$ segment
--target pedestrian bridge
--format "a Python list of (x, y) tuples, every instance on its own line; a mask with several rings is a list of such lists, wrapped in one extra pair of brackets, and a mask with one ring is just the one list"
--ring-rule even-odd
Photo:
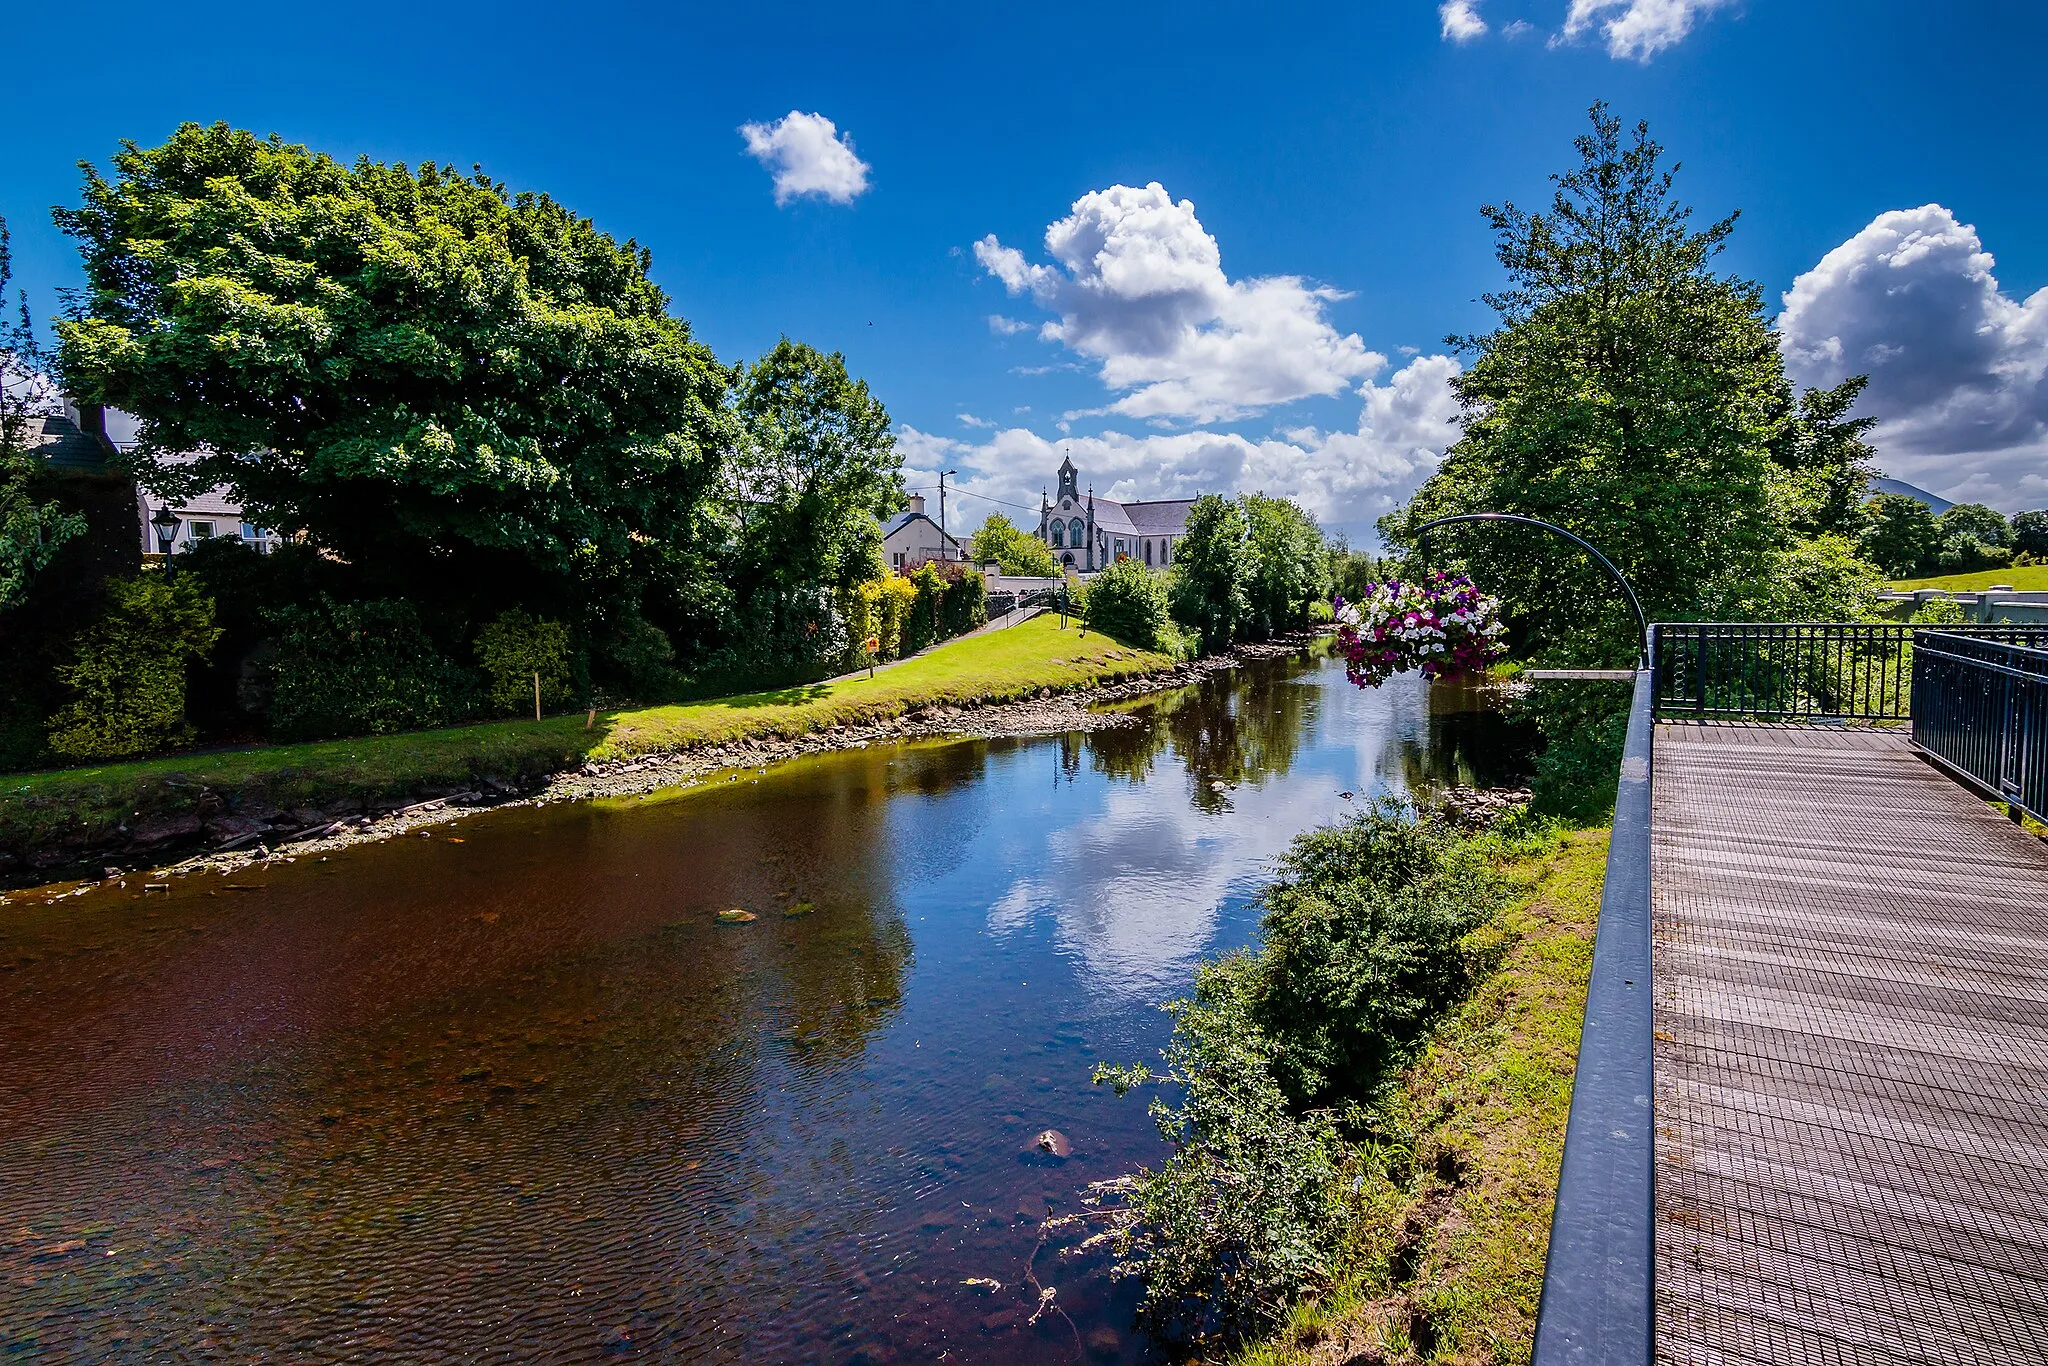
[(1537, 1337), (1538, 1363), (2048, 1363), (2048, 846), (2005, 814), (2048, 813), (2048, 630), (1680, 625), (1656, 627), (1651, 669), (1639, 673)]

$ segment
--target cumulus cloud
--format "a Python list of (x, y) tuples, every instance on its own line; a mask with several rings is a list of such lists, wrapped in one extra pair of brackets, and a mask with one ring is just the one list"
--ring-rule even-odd
[(1015, 520), (1023, 507), (1033, 510), (1061, 460), (1070, 456), (1098, 495), (1121, 500), (1190, 497), (1205, 492), (1257, 491), (1294, 498), (1328, 525), (1364, 525), (1403, 500), (1435, 469), (1443, 451), (1458, 436), (1458, 404), (1448, 384), (1461, 369), (1452, 356), (1420, 356), (1382, 382), (1369, 379), (1358, 388), (1363, 406), (1355, 429), (1326, 432), (1314, 427), (1296, 427), (1261, 438), (1225, 431), (1104, 433), (1048, 439), (1024, 428), (1007, 428), (972, 441), (906, 428), (897, 439), (911, 484), (934, 482), (939, 468), (958, 468), (969, 508), (1003, 510)]
[(1053, 264), (1035, 263), (991, 234), (974, 245), (977, 262), (1012, 295), (1029, 298), (1058, 317), (1041, 325), (1039, 335), (1095, 362), (1103, 384), (1122, 395), (1100, 412), (1163, 422), (1205, 422), (1235, 420), (1302, 397), (1334, 394), (1386, 363), (1355, 335), (1339, 334), (1326, 317), (1327, 304), (1345, 296), (1292, 275), (1230, 280), (1222, 268), (1218, 243), (1203, 227), (1190, 200), (1174, 201), (1157, 181), (1141, 188), (1118, 185), (1084, 195), (1044, 235)]
[(1445, 40), (1460, 43), (1470, 42), (1486, 34), (1489, 28), (1477, 11), (1476, 0), (1444, 0), (1438, 10), (1442, 36)]
[(869, 165), (856, 156), (849, 136), (840, 134), (832, 120), (819, 114), (794, 111), (771, 123), (750, 122), (739, 128), (748, 152), (772, 173), (777, 205), (783, 205), (798, 197), (815, 196), (836, 204), (847, 205), (868, 189)]
[(1698, 17), (1729, 5), (1733, 0), (1572, 0), (1560, 39), (1572, 42), (1597, 27), (1612, 57), (1646, 62), (1657, 53), (1681, 42), (1691, 31)]
[(1852, 374), (1871, 376), (1858, 411), (1881, 420), (1874, 439), (1886, 472), (1952, 496), (2013, 508), (2048, 503), (2048, 382), (2048, 288), (2018, 302), (2002, 292), (1976, 230), (1939, 204), (1883, 213), (1801, 276), (1784, 296), (1779, 339), (1791, 375), (1804, 384), (1831, 385)]

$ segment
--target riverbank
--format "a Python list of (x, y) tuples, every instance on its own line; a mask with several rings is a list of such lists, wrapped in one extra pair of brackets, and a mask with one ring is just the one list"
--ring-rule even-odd
[(1330, 1292), (1297, 1306), (1282, 1329), (1232, 1358), (1236, 1366), (1334, 1366), (1338, 1363), (1512, 1362), (1529, 1360), (1560, 1164), (1607, 849), (1606, 830), (1572, 833), (1550, 851), (1505, 866), (1522, 891), (1498, 923), (1512, 945), (1497, 969), (1439, 1030), (1408, 1069), (1380, 1115), (1379, 1178), (1362, 1181), (1340, 1274)]
[(159, 866), (233, 866), (282, 854), (318, 853), (406, 833), (503, 804), (643, 793), (728, 769), (883, 741), (967, 734), (1026, 734), (1097, 728), (1122, 722), (1089, 707), (1191, 682), (1248, 655), (1297, 651), (1303, 641), (1243, 648), (1231, 655), (1190, 663), (1124, 646), (1046, 615), (1006, 630), (964, 637), (875, 675), (687, 704), (602, 713), (586, 728), (585, 714), (351, 740), (196, 754), (92, 768), (9, 775), (0, 781), (0, 884), (24, 885), (82, 872), (104, 877)]

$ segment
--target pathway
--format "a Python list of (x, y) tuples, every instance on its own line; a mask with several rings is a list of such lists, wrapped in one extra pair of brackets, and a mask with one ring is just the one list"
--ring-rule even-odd
[(2048, 1363), (2048, 849), (1914, 756), (1902, 733), (1801, 727), (1661, 725), (1656, 732), (1652, 822), (1656, 1008), (1658, 1361), (1673, 1363), (1954, 1363)]

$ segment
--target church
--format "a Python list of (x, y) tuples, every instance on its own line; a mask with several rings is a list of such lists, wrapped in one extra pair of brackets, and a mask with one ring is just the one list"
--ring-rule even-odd
[(1180, 499), (1122, 503), (1095, 496), (1091, 488), (1084, 497), (1079, 489), (1078, 472), (1069, 457), (1058, 470), (1058, 499), (1042, 499), (1041, 518), (1036, 534), (1049, 548), (1062, 569), (1085, 573), (1097, 571), (1120, 559), (1130, 559), (1161, 569), (1171, 563), (1175, 545), (1185, 533), (1186, 518), (1194, 500)]

